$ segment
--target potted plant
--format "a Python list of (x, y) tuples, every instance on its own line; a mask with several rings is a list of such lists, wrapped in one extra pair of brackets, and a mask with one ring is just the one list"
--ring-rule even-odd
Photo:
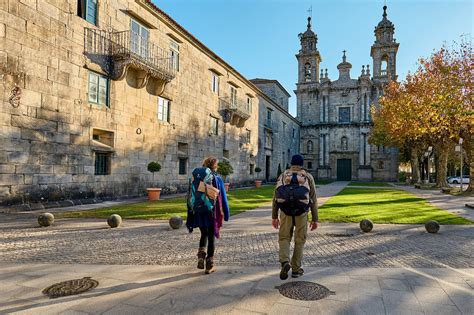
[[(261, 187), (262, 181), (263, 180), (256, 179), (255, 182), (255, 187), (257, 188)], [(257, 166), (255, 169), (255, 171), (257, 174), (257, 178), (259, 177), (259, 173), (263, 170), (261, 168)]]
[[(148, 195), (148, 199), (151, 201), (155, 201), (160, 199), (161, 189), (162, 188), (157, 188), (153, 187), (151, 188), (147, 188)], [(148, 164), (147, 169), (152, 173), (153, 177), (153, 186), (155, 185), (154, 174), (155, 172), (159, 172), (161, 169), (161, 165), (157, 162), (153, 161)]]
[(218, 166), (217, 173), (223, 176), (224, 178), (224, 183), (226, 191), (230, 190), (229, 189), (230, 183), (227, 182), (227, 176), (233, 173), (233, 168), (228, 160), (224, 160), (220, 162), (219, 161)]

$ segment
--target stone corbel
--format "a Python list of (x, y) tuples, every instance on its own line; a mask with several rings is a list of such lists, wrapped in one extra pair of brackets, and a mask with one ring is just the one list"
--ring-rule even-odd
[(125, 78), (127, 72), (131, 64), (125, 61), (113, 61), (111, 65), (110, 73), (110, 77), (112, 80), (119, 81)]

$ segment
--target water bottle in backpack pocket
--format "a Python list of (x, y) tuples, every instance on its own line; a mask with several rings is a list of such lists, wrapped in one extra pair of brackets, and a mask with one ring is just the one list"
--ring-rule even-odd
[(277, 181), (275, 193), (277, 206), (285, 214), (293, 217), (301, 215), (307, 212), (310, 207), (310, 186), (308, 176), (305, 170), (295, 171), (287, 170), (281, 174)]

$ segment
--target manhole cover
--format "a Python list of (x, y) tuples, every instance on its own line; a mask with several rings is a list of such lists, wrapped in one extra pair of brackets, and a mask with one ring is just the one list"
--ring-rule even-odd
[(281, 294), (286, 297), (297, 300), (318, 300), (322, 299), (333, 293), (329, 289), (322, 285), (316, 283), (304, 281), (295, 281), (286, 283), (277, 287), (280, 293)]
[(85, 292), (98, 286), (98, 281), (94, 280), (89, 277), (83, 277), (85, 278), (70, 280), (54, 284), (43, 290), (42, 293), (49, 296), (51, 298), (55, 298), (59, 297), (79, 294)]

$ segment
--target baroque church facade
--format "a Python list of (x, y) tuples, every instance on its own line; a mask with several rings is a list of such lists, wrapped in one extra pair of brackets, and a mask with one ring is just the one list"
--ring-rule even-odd
[(305, 160), (305, 167), (319, 179), (350, 180), (368, 181), (373, 180), (396, 181), (398, 169), (398, 149), (371, 145), (368, 141), (372, 123), (370, 109), (371, 105), (378, 106), (378, 99), (382, 94), (383, 87), (391, 80), (396, 80), (396, 58), (399, 45), (394, 38), (394, 24), (387, 19), (387, 7), (383, 6), (383, 18), (374, 29), (375, 41), (371, 48), (370, 54), (372, 58), (372, 74), (370, 65), (363, 65), (360, 74), (357, 78), (352, 78), (350, 73), (352, 66), (347, 60), (346, 51), (343, 52), (342, 61), (337, 67), (340, 76), (335, 80), (331, 80), (328, 75), (328, 71), (321, 68), (322, 57), (317, 47), (317, 35), (312, 31), (311, 18), (308, 18), (307, 30), (299, 35), (301, 48), (296, 57), (298, 61), (298, 83), (295, 91), (297, 98), (297, 118), (300, 122), (300, 150)]

